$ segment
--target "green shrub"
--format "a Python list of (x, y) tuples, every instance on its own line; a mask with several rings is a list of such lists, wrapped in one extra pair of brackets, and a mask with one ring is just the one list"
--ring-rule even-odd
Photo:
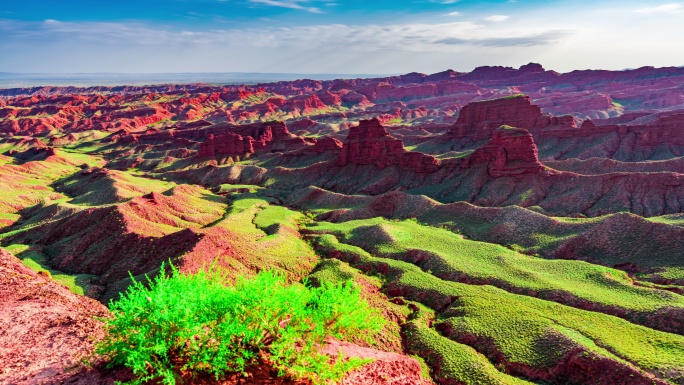
[(161, 274), (150, 282), (149, 288), (140, 282), (135, 282), (119, 301), (110, 303), (113, 316), (105, 320), (108, 331), (107, 337), (97, 345), (96, 353), (110, 359), (110, 365), (125, 365), (133, 370), (138, 384), (151, 380), (159, 380), (164, 384), (174, 384), (183, 375), (212, 374), (218, 379), (228, 373), (244, 373), (248, 367), (266, 360), (279, 370), (280, 375), (288, 375), (296, 379), (309, 379), (315, 384), (329, 383), (341, 379), (345, 373), (368, 362), (357, 358), (338, 357), (335, 361), (318, 351), (327, 336), (341, 339), (379, 331), (385, 322), (360, 298), (360, 290), (350, 283), (323, 286), (316, 288), (303, 284), (286, 285), (285, 277), (272, 272), (263, 272), (251, 279), (239, 278), (233, 287), (224, 286), (222, 276), (214, 269), (193, 275), (182, 274), (172, 267), (172, 275)]

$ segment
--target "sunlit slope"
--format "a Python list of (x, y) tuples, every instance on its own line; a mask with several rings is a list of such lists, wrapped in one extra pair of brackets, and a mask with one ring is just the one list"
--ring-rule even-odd
[(392, 192), (378, 196), (350, 195), (341, 194), (313, 187), (296, 191), (289, 198), (287, 204), (315, 213), (317, 220), (336, 222), (372, 218), (380, 216), (390, 219), (400, 219), (415, 218), (422, 223), (433, 226), (445, 227), (470, 239), (499, 244), (520, 252), (555, 259), (578, 259), (608, 266), (618, 266), (633, 273), (645, 284), (664, 284), (666, 288), (680, 292), (684, 292), (684, 257), (684, 230), (679, 215), (645, 218), (630, 213), (617, 213), (595, 218), (581, 218), (551, 217), (519, 206), (497, 207), (482, 207), (463, 202), (443, 204), (424, 196), (416, 196), (400, 192)]
[[(423, 225), (411, 220), (393, 221), (377, 218), (366, 220), (357, 220), (337, 224), (319, 223), (308, 228), (319, 235), (325, 233), (334, 235), (342, 241), (362, 248), (371, 254), (412, 263), (430, 274), (445, 280), (478, 285), (493, 285), (511, 292), (523, 294), (586, 309), (599, 311), (619, 316), (637, 323), (663, 330), (683, 334), (684, 308), (684, 297), (670, 292), (636, 285), (624, 271), (603, 267), (579, 261), (549, 260), (518, 253), (497, 245), (464, 239), (450, 231)], [(671, 323), (665, 323), (661, 318), (670, 318)]]
[(0, 226), (6, 226), (17, 220), (19, 211), (45, 200), (56, 200), (65, 196), (55, 191), (53, 184), (60, 179), (81, 171), (80, 165), (100, 165), (104, 163), (100, 157), (57, 151), (51, 155), (46, 153), (37, 160), (31, 160), (24, 162), (9, 155), (0, 155), (0, 207)]
[(563, 305), (526, 295), (513, 294), (495, 287), (460, 283), (441, 279), (413, 264), (389, 258), (375, 257), (358, 247), (339, 242), (335, 236), (327, 234), (314, 237), (317, 248), (324, 255), (344, 260), (368, 273), (379, 274), (386, 279), (383, 290), (392, 296), (398, 296), (423, 304), (436, 313), (435, 318), (429, 317), (407, 325), (408, 335), (407, 343), (436, 367), (436, 377), (468, 383), (516, 383), (500, 374), (492, 373), (492, 366), (474, 364), (480, 356), (469, 348), (449, 346), (453, 343), (465, 344), (476, 350), (506, 372), (557, 384), (574, 383), (608, 384), (621, 383), (625, 377), (637, 384), (651, 384), (682, 383), (684, 337), (647, 328), (613, 316)]

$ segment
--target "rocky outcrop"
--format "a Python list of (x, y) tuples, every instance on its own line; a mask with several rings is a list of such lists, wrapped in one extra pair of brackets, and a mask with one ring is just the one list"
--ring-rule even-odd
[(339, 95), (335, 93), (331, 93), (330, 91), (326, 91), (318, 95), (320, 101), (329, 106), (339, 106), (342, 104), (342, 100)]
[(489, 139), (497, 128), (504, 125), (528, 129), (539, 128), (549, 123), (548, 118), (544, 119), (540, 108), (532, 104), (529, 97), (521, 95), (516, 96), (470, 103), (462, 109), (456, 123), (445, 136), (448, 139), (467, 139), (475, 142)]
[(324, 137), (317, 140), (315, 144), (310, 150), (311, 152), (318, 153), (333, 152), (337, 152), (342, 150), (343, 146), (342, 142), (334, 138), (330, 137)]
[(351, 343), (338, 341), (331, 339), (328, 343), (322, 350), (322, 352), (334, 358), (341, 356), (346, 357), (358, 357), (364, 359), (371, 359), (373, 362), (349, 373), (344, 377), (340, 384), (345, 385), (428, 385), (432, 382), (422, 378), (421, 374), (422, 370), (420, 364), (413, 358), (401, 354), (385, 352), (370, 348), (362, 347)]
[(254, 139), (248, 136), (246, 137), (233, 133), (226, 133), (215, 136), (211, 135), (205, 142), (201, 143), (197, 156), (199, 158), (207, 158), (219, 156), (241, 156), (254, 153)]
[(369, 120), (361, 120), (358, 126), (351, 127), (338, 161), (338, 166), (345, 166), (350, 164), (361, 165), (374, 165), (381, 169), (395, 165), (414, 172), (422, 172), (426, 173), (436, 171), (439, 167), (439, 161), (434, 157), (418, 152), (410, 152), (404, 149), (402, 141), (391, 137), (377, 118)]
[(61, 384), (65, 383), (84, 384), (102, 384), (131, 379), (128, 372), (122, 370), (105, 373), (95, 370), (79, 369), (79, 361), (91, 355), (95, 341), (103, 337), (105, 333), (102, 323), (94, 317), (106, 317), (108, 313), (107, 308), (95, 300), (71, 293), (68, 288), (53, 281), (47, 272), (37, 273), (23, 265), (21, 261), (5, 250), (0, 249), (0, 331), (0, 384)]
[(389, 84), (378, 85), (375, 94), (375, 101), (377, 102), (401, 100), (410, 100), (430, 97), (438, 95), (438, 90), (436, 84), (424, 84), (401, 87), (395, 87)]
[(339, 159), (338, 163), (341, 167), (350, 164), (364, 165), (373, 164), (381, 168), (387, 167), (398, 160), (404, 152), (403, 144), (400, 140), (392, 138), (382, 125), (378, 119), (372, 119), (370, 120), (361, 120), (358, 126), (354, 126), (350, 127), (348, 135), (344, 143), (343, 151)]
[(216, 125), (202, 129), (190, 129), (175, 133), (175, 137), (191, 140), (206, 139), (201, 143), (197, 156), (199, 158), (206, 158), (220, 156), (240, 156), (257, 153), (263, 150), (273, 152), (281, 152), (299, 150), (308, 146), (307, 141), (302, 137), (290, 133), (284, 122), (280, 121), (245, 125), (230, 125), (226, 124)]
[(584, 160), (594, 158), (602, 158), (623, 161), (637, 161), (677, 159), (684, 154), (684, 136), (680, 128), (684, 122), (684, 112), (678, 110), (649, 114), (637, 114), (623, 118), (593, 120), (589, 119), (584, 120), (579, 128), (575, 125), (569, 125), (565, 124), (533, 132), (545, 159), (568, 159), (564, 154), (573, 153), (572, 157)]
[(310, 119), (306, 118), (301, 120), (295, 121), (288, 124), (289, 125), (289, 129), (291, 129), (296, 132), (298, 130), (306, 130), (316, 126), (317, 124), (318, 123)]
[(526, 129), (503, 126), (494, 132), (494, 135), (487, 145), (476, 150), (470, 157), (471, 164), (484, 163), (488, 163), (488, 172), (491, 177), (495, 178), (507, 176), (515, 176), (517, 177), (532, 174), (538, 174), (544, 170), (544, 166), (539, 162), (537, 149), (532, 136)]
[(297, 96), (286, 102), (282, 109), (286, 111), (297, 112), (302, 115), (310, 115), (314, 113), (327, 108), (326, 104), (322, 102), (320, 98), (315, 94), (309, 95)]
[(307, 142), (301, 137), (290, 133), (285, 123), (281, 121), (269, 122), (266, 130), (272, 132), (272, 142), (269, 147), (270, 152), (280, 152), (298, 150), (307, 146)]

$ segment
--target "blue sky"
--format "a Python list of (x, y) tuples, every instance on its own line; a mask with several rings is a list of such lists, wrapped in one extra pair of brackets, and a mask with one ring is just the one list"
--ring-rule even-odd
[(519, 66), (531, 62), (540, 62), (547, 68), (564, 72), (576, 69), (600, 68), (609, 69), (633, 68), (646, 65), (661, 66), (684, 66), (684, 50), (680, 49), (684, 36), (684, 2), (625, 0), (621, 1), (549, 0), (416, 0), (400, 1), (378, 0), (120, 0), (116, 1), (52, 0), (4, 1), (0, 10), (0, 72), (264, 72), (370, 74), (441, 71), (449, 68), (464, 71), (483, 65)]

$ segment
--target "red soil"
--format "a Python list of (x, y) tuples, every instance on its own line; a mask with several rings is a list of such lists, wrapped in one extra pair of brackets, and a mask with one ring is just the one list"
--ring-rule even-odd
[(62, 383), (85, 384), (113, 384), (114, 380), (128, 380), (126, 371), (107, 372), (101, 368), (91, 371), (85, 371), (79, 368), (81, 360), (90, 356), (94, 341), (104, 335), (101, 323), (92, 317), (107, 317), (108, 311), (104, 306), (95, 300), (73, 294), (67, 288), (56, 283), (44, 275), (38, 274), (24, 266), (19, 260), (0, 248), (0, 384), (55, 384)]

